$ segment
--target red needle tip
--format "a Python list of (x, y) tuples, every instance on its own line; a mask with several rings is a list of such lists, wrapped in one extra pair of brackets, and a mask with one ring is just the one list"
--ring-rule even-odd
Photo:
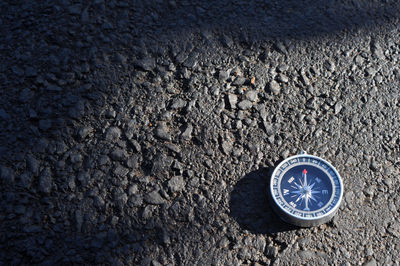
[(307, 170), (305, 168), (303, 171), (304, 174), (307, 174)]

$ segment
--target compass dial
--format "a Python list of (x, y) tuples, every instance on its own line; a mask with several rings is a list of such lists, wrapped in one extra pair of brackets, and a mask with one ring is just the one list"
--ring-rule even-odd
[(312, 226), (324, 223), (331, 219), (339, 206), (343, 193), (343, 187), (341, 179), (338, 173), (334, 167), (323, 159), (315, 156), (302, 154), (291, 157), (283, 161), (274, 171), (271, 177), (270, 191), (274, 208), (283, 220), (299, 226)]

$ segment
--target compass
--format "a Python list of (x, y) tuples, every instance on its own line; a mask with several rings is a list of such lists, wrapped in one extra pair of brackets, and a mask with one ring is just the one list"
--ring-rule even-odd
[(285, 221), (292, 224), (303, 227), (307, 227), (319, 225), (327, 222), (334, 216), (340, 204), (343, 194), (343, 184), (340, 176), (336, 169), (329, 163), (323, 159), (316, 156), (303, 153), (288, 158), (283, 161), (276, 167), (271, 176), (270, 189), (271, 203), (276, 213)]

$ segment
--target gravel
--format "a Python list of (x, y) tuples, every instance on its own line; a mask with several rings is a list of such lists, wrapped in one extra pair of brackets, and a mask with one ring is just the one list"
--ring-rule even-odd
[(38, 187), (39, 191), (47, 194), (50, 193), (52, 186), (52, 174), (50, 168), (48, 168), (48, 167), (44, 169), (40, 176), (39, 181), (39, 185)]
[[(118, 265), (286, 265), (292, 264), (329, 265), (395, 265), (399, 263), (400, 155), (399, 122), (399, 4), (395, 1), (284, 1), (186, 1), (99, 1), (88, 2), (66, 1), (1, 1), (0, 6), (0, 50), (2, 54), (0, 68), (0, 197), (0, 265), (57, 265), (61, 264)], [(281, 160), (302, 150), (325, 158), (337, 168), (345, 184), (344, 198), (338, 214), (329, 223), (313, 228), (295, 228), (281, 221), (271, 209), (266, 192), (269, 175)]]
[(162, 122), (161, 121), (157, 127), (156, 126), (155, 132), (155, 136), (163, 140), (171, 141), (171, 135), (169, 131), (169, 129), (166, 123)]
[(276, 95), (278, 95), (280, 93), (281, 89), (281, 88), (278, 82), (277, 82), (273, 80), (273, 82), (272, 80), (269, 84), (269, 88), (272, 93)]
[(229, 106), (231, 109), (235, 109), (236, 107), (236, 105), (238, 101), (238, 96), (233, 94), (230, 94), (227, 96), (228, 100)]
[(239, 109), (244, 110), (250, 109), (252, 106), (252, 102), (248, 100), (244, 100), (240, 102), (239, 103), (238, 105)]
[(143, 58), (145, 59), (138, 60), (134, 62), (134, 65), (146, 71), (151, 71), (156, 67), (156, 63), (154, 58)]
[(120, 138), (121, 134), (121, 130), (119, 128), (115, 127), (111, 127), (107, 129), (106, 134), (106, 140), (110, 141), (111, 142), (115, 142)]
[(158, 191), (153, 191), (145, 196), (145, 198), (144, 198), (147, 203), (157, 205), (162, 204), (164, 203), (164, 199), (161, 196)]
[(184, 180), (182, 176), (175, 176), (177, 177), (173, 177), (168, 181), (168, 185), (169, 189), (173, 192), (177, 192), (180, 191), (184, 188), (185, 184)]

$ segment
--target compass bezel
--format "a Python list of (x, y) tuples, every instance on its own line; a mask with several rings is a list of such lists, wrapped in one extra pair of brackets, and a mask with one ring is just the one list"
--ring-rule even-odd
[[(271, 176), (269, 190), (269, 194), (273, 204), (272, 205), (274, 209), (280, 216), (285, 221), (299, 226), (306, 227), (318, 225), (329, 221), (336, 213), (341, 203), (344, 189), (341, 177), (336, 169), (327, 161), (317, 156), (306, 154), (298, 154), (290, 157), (282, 161), (274, 170)], [(335, 182), (334, 177), (330, 174), (327, 175), (331, 182), (333, 188), (332, 193), (331, 200), (318, 210), (312, 211), (310, 213), (320, 214), (313, 217), (305, 217), (292, 213), (287, 210), (288, 206), (283, 206), (276, 197), (274, 192), (275, 182), (280, 190), (281, 181), (284, 174), (280, 173), (277, 177), (278, 170), (279, 172), (283, 166), (292, 160), (301, 158), (307, 158), (321, 161), (325, 165), (330, 168), (336, 177), (338, 182)], [(321, 209), (327, 208), (335, 198), (337, 198), (336, 202), (329, 211), (321, 214)], [(297, 162), (291, 168), (290, 164), (288, 169), (284, 169), (284, 173), (292, 168), (302, 164)], [(308, 213), (297, 209), (290, 206), (289, 208), (296, 210), (293, 212), (304, 213)], [(339, 197), (334, 194), (337, 189), (339, 192)], [(323, 170), (322, 166), (317, 168)], [(309, 162), (304, 162), (304, 164), (309, 164)], [(281, 190), (277, 192), (281, 194)], [(312, 166), (316, 167), (318, 166), (314, 165)]]

